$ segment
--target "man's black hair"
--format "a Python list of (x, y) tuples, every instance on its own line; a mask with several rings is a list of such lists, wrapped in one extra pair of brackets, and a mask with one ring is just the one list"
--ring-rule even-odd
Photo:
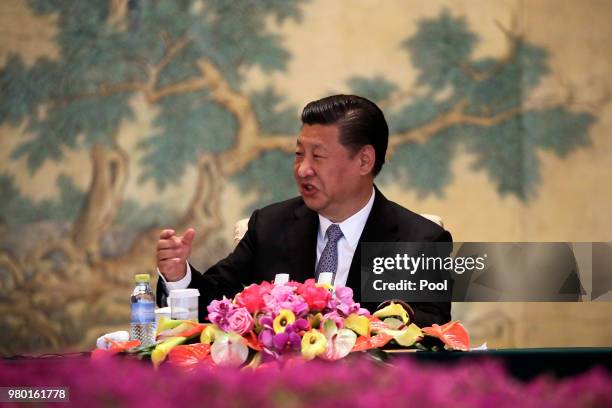
[(303, 110), (301, 117), (302, 124), (311, 125), (317, 124), (322, 125), (337, 125), (340, 132), (340, 143), (355, 153), (362, 147), (366, 145), (372, 145), (375, 151), (375, 161), (372, 174), (376, 176), (380, 171), (385, 161), (385, 157), (388, 144), (388, 125), (380, 108), (368, 99), (354, 95), (333, 95), (308, 103)]

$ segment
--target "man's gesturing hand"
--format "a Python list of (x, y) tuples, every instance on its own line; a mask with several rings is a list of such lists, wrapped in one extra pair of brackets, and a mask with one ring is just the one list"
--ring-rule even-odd
[(177, 236), (175, 230), (167, 229), (162, 231), (157, 245), (157, 266), (159, 270), (164, 276), (167, 281), (171, 282), (181, 280), (186, 274), (186, 262), (191, 252), (192, 243), (195, 233), (195, 229), (188, 228), (182, 236)]

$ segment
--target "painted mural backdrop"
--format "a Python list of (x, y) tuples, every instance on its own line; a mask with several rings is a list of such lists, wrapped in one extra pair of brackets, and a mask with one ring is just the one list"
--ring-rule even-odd
[[(125, 327), (128, 320), (127, 298), (134, 274), (153, 271), (153, 250), (160, 227), (196, 228), (198, 257), (208, 265), (232, 249), (226, 231), (234, 221), (224, 214), (229, 190), (241, 192), (243, 217), (254, 208), (295, 195), (291, 165), (300, 107), (269, 78), (288, 74), (292, 53), (274, 24), (305, 24), (304, 9), (313, 5), (300, 0), (222, 1), (182, 0), (154, 1), (140, 0), (40, 1), (25, 3), (32, 16), (54, 18), (56, 55), (27, 62), (19, 51), (8, 53), (0, 70), (0, 125), (20, 130), (5, 154), (9, 162), (25, 163), (29, 177), (34, 177), (51, 162), (61, 169), (49, 189), (56, 192), (50, 198), (36, 199), (25, 193), (10, 163), (5, 163), (0, 174), (0, 221), (4, 235), (0, 252), (0, 345), (0, 353), (89, 347), (98, 334)], [(373, 99), (385, 110), (391, 129), (388, 162), (378, 184), (413, 192), (417, 198), (442, 200), (455, 175), (452, 166), (457, 155), (468, 150), (472, 156), (469, 172), (486, 175), (498, 197), (512, 197), (527, 207), (541, 188), (542, 151), (563, 160), (568, 154), (592, 146), (591, 132), (606, 98), (591, 106), (577, 105), (573, 88), (555, 97), (534, 98), (534, 91), (551, 72), (549, 50), (523, 36), (515, 19), (497, 26), (503, 36), (503, 52), (495, 57), (475, 55), (482, 38), (462, 13), (441, 6), (437, 13), (416, 18), (416, 31), (405, 34), (397, 49), (414, 67), (418, 89), (378, 72), (368, 75), (347, 73), (344, 82), (332, 84), (328, 92), (353, 92)], [(72, 153), (87, 154), (80, 171), (89, 175), (86, 184), (74, 181), (74, 170), (60, 171)], [(129, 124), (139, 121), (139, 108), (149, 111), (147, 127), (136, 140)], [(149, 185), (154, 196), (141, 199), (129, 193), (136, 185)], [(163, 194), (179, 184), (181, 208)], [(248, 74), (255, 68), (264, 79), (254, 85)], [(500, 316), (479, 322), (486, 327)], [(309, 49), (315, 59), (317, 48)]]

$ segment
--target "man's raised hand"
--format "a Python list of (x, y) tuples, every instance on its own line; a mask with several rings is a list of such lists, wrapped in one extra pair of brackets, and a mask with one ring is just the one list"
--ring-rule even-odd
[(186, 262), (191, 252), (192, 242), (195, 235), (195, 231), (192, 227), (184, 232), (182, 236), (178, 236), (174, 230), (168, 229), (161, 231), (157, 246), (156, 256), (157, 260), (157, 266), (159, 270), (164, 276), (167, 281), (171, 282), (181, 280), (186, 274)]

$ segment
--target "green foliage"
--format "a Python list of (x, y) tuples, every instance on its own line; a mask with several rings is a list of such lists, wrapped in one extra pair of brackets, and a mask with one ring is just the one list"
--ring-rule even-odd
[[(473, 114), (490, 115), (508, 110), (520, 105), (527, 91), (538, 85), (543, 75), (549, 71), (546, 61), (548, 57), (546, 51), (538, 47), (519, 41), (515, 56), (512, 60), (502, 66), (491, 75), (480, 81), (474, 81), (467, 96), (470, 100), (469, 112)], [(474, 69), (478, 72), (484, 72), (495, 70), (497, 61), (489, 58), (474, 63)]]
[[(0, 174), (0, 196), (4, 198), (0, 202), (0, 224), (13, 225), (19, 225), (47, 220), (54, 221), (71, 221), (80, 210), (85, 196), (84, 191), (78, 187), (70, 177), (64, 174), (57, 176), (56, 185), (58, 192), (56, 199), (47, 199), (37, 202), (28, 197), (21, 194), (15, 182), (14, 176), (6, 174)], [(162, 205), (156, 203), (143, 206), (134, 200), (126, 199), (123, 203), (113, 224), (127, 226), (136, 229), (170, 224), (175, 221), (171, 214), (171, 211)]]
[(281, 151), (269, 151), (262, 154), (260, 158), (250, 163), (248, 167), (243, 172), (236, 175), (232, 178), (232, 182), (234, 182), (239, 186), (240, 190), (246, 193), (257, 193), (257, 199), (249, 205), (247, 210), (249, 214), (253, 209), (262, 207), (271, 203), (287, 199), (296, 195), (296, 189), (293, 177), (292, 164), (292, 155)]
[[(89, 147), (94, 142), (107, 144), (115, 135), (122, 120), (131, 120), (133, 114), (128, 102), (136, 90), (135, 85), (146, 86), (152, 71), (179, 41), (186, 40), (186, 45), (162, 66), (155, 82), (157, 88), (200, 77), (197, 61), (207, 57), (218, 66), (232, 86), (238, 87), (246, 68), (259, 65), (265, 72), (284, 69), (289, 56), (277, 35), (269, 33), (266, 27), (267, 18), (272, 17), (279, 22), (289, 19), (299, 20), (301, 0), (227, 1), (165, 0), (132, 0), (124, 24), (109, 24), (111, 2), (107, 0), (82, 1), (78, 0), (59, 1), (33, 0), (28, 4), (39, 15), (56, 15), (58, 20), (57, 42), (60, 53), (58, 61), (39, 60), (30, 69), (17, 57), (11, 57), (0, 73), (0, 87), (9, 102), (0, 105), (0, 123), (18, 124), (27, 119), (27, 131), (32, 135), (12, 152), (12, 159), (26, 158), (31, 171), (36, 172), (47, 159), (59, 160), (63, 158), (62, 148), (76, 149)], [(160, 116), (155, 122), (162, 129), (150, 137), (144, 148), (156, 151), (165, 150), (170, 142), (163, 136), (185, 134), (187, 140), (181, 140), (177, 145), (189, 147), (191, 152), (216, 151), (222, 146), (227, 147), (231, 141), (227, 130), (219, 129), (230, 122), (222, 106), (214, 107), (196, 99), (206, 97), (201, 93), (186, 92), (160, 100)], [(180, 152), (174, 147), (175, 157), (186, 158), (187, 162), (174, 168), (172, 176), (181, 175), (187, 165), (193, 164), (195, 155), (189, 152)], [(169, 104), (185, 108), (178, 120), (185, 121), (192, 114), (186, 124), (180, 125), (167, 112), (177, 110)], [(157, 185), (164, 186), (163, 176), (155, 175)], [(145, 168), (145, 177), (153, 177), (155, 172)], [(215, 133), (222, 136), (220, 143), (212, 139)], [(192, 150), (195, 142), (203, 144)], [(196, 126), (201, 134), (195, 136)], [(212, 118), (220, 112), (220, 119)]]
[(527, 199), (535, 193), (535, 188), (540, 179), (538, 162), (533, 141), (523, 132), (520, 118), (515, 118), (490, 127), (472, 129), (471, 135), (466, 141), (471, 151), (476, 152), (476, 159), (472, 167), (476, 170), (486, 169), (490, 179), (497, 185), (497, 189), (501, 196), (511, 193), (523, 200)]
[(84, 192), (79, 188), (69, 176), (65, 175), (61, 175), (57, 177), (56, 185), (59, 191), (59, 199), (56, 203), (52, 204), (53, 210), (46, 214), (53, 219), (70, 220), (78, 213), (82, 205), (82, 202), (85, 196)]
[(367, 98), (375, 102), (378, 102), (389, 98), (393, 92), (397, 90), (397, 86), (380, 75), (378, 75), (371, 78), (356, 76), (349, 79), (347, 83), (353, 93)]
[(411, 38), (405, 40), (402, 44), (403, 48), (410, 52), (410, 61), (420, 72), (416, 83), (430, 86), (433, 91), (440, 91), (449, 85), (460, 89), (467, 80), (466, 73), (460, 68), (459, 63), (468, 61), (477, 41), (477, 35), (469, 31), (465, 18), (455, 18), (445, 9), (438, 17), (430, 19), (424, 19), (420, 21), (417, 33)]
[(595, 118), (591, 115), (583, 113), (573, 113), (560, 108), (556, 108), (548, 110), (535, 112), (529, 112), (522, 116), (524, 130), (527, 136), (532, 140), (534, 145), (542, 149), (551, 151), (561, 157), (565, 156), (570, 152), (579, 147), (589, 146), (590, 142), (588, 130), (595, 122)]
[[(25, 158), (32, 173), (40, 169), (46, 160), (61, 160), (66, 149), (88, 148), (93, 143), (109, 144), (122, 122), (134, 116), (129, 101), (136, 91), (128, 86), (117, 90), (120, 85), (146, 84), (153, 70), (175, 45), (186, 39), (184, 46), (159, 70), (155, 83), (156, 89), (201, 77), (197, 62), (203, 58), (213, 61), (233, 89), (239, 89), (246, 71), (255, 66), (266, 72), (284, 70), (290, 56), (279, 37), (267, 29), (269, 21), (300, 20), (301, 0), (233, 0), (131, 0), (127, 18), (120, 28), (109, 23), (109, 0), (28, 1), (35, 13), (58, 16), (59, 60), (40, 59), (29, 68), (19, 57), (10, 56), (0, 72), (0, 89), (6, 97), (0, 105), (0, 124), (18, 125), (25, 122), (28, 135), (12, 152), (11, 159)], [(563, 156), (589, 143), (588, 131), (596, 119), (588, 113), (573, 113), (563, 108), (524, 112), (524, 102), (549, 71), (547, 50), (516, 37), (509, 59), (475, 58), (473, 53), (481, 38), (469, 28), (467, 20), (444, 10), (437, 16), (420, 20), (416, 33), (401, 44), (418, 73), (417, 84), (425, 91), (405, 103), (386, 109), (392, 135), (430, 125), (464, 102), (463, 114), (492, 120), (492, 126), (457, 123), (442, 127), (423, 144), (409, 143), (399, 147), (380, 179), (398, 181), (408, 188), (414, 188), (420, 195), (439, 194), (452, 179), (450, 164), (460, 144), (467, 147), (475, 156), (474, 169), (486, 172), (501, 194), (512, 194), (526, 201), (536, 193), (539, 180), (538, 148)], [(181, 178), (203, 152), (221, 152), (233, 145), (239, 124), (224, 106), (215, 104), (205, 90), (192, 90), (156, 99), (155, 131), (138, 146), (143, 152), (140, 180), (152, 180), (161, 189)], [(287, 153), (265, 152), (233, 180), (246, 190), (262, 194), (256, 205), (288, 197), (294, 188)], [(284, 99), (269, 87), (249, 95), (262, 130), (265, 134), (295, 134), (298, 124), (294, 107), (284, 105)], [(352, 91), (377, 101), (386, 100), (400, 87), (380, 75), (371, 77), (351, 77), (347, 83)], [(27, 213), (49, 203), (33, 203), (21, 198), (5, 202), (2, 208), (18, 207)], [(4, 189), (14, 188), (11, 179), (2, 179)], [(127, 203), (123, 214), (132, 214), (135, 207)], [(491, 119), (515, 111), (501, 122)]]
[(47, 59), (40, 59), (34, 67), (27, 67), (19, 56), (9, 55), (6, 64), (0, 71), (0, 91), (4, 99), (0, 105), (0, 123), (6, 123), (17, 126), (30, 114), (36, 111), (42, 102), (51, 95), (61, 81), (59, 75), (57, 65)]
[[(257, 193), (259, 197), (247, 207), (248, 214), (253, 210), (277, 201), (283, 200), (295, 195), (295, 185), (292, 175), (292, 155), (278, 150), (265, 152), (251, 163), (244, 171), (233, 177), (232, 181), (238, 184), (241, 191)], [(250, 97), (254, 109), (262, 131), (269, 135), (279, 134), (294, 137), (299, 130), (299, 121), (296, 114), (297, 108), (293, 106), (282, 108), (285, 99), (275, 92), (272, 87), (267, 87), (262, 90), (253, 92)]]
[(281, 107), (285, 100), (283, 96), (278, 94), (272, 87), (268, 86), (262, 90), (254, 92), (250, 95), (251, 102), (262, 131), (267, 134), (285, 134), (292, 135), (296, 134), (299, 129), (299, 123), (297, 112), (297, 107), (293, 106), (282, 108)]
[(538, 149), (549, 150), (562, 157), (572, 150), (590, 144), (587, 131), (594, 121), (592, 115), (572, 113), (560, 108), (550, 110), (529, 112), (515, 118), (490, 127), (468, 129), (469, 136), (465, 140), (470, 150), (477, 154), (473, 169), (478, 170), (485, 169), (501, 195), (512, 194), (523, 200), (535, 196), (540, 179), (537, 153)]
[(415, 98), (408, 104), (394, 110), (390, 110), (386, 115), (388, 120), (391, 134), (407, 131), (422, 126), (435, 120), (439, 114), (449, 109), (452, 104), (447, 101), (440, 102), (430, 98)]
[(176, 217), (172, 217), (172, 212), (162, 204), (154, 203), (143, 206), (139, 204), (136, 200), (126, 199), (123, 202), (119, 211), (114, 221), (114, 225), (119, 226), (127, 227), (135, 230), (172, 225), (176, 222)]
[[(478, 36), (470, 31), (464, 18), (452, 16), (446, 9), (439, 16), (421, 20), (417, 34), (403, 42), (404, 49), (409, 52), (411, 61), (419, 72), (418, 83), (427, 88), (425, 94), (387, 112), (391, 134), (414, 130), (433, 124), (461, 103), (463, 114), (487, 120), (492, 124), (479, 126), (460, 122), (442, 126), (423, 144), (408, 143), (400, 147), (381, 176), (383, 182), (397, 182), (414, 189), (422, 196), (429, 194), (441, 195), (444, 188), (452, 179), (449, 167), (455, 152), (455, 146), (461, 143), (475, 156), (474, 170), (485, 171), (496, 186), (500, 195), (511, 194), (525, 201), (534, 196), (540, 183), (538, 149), (549, 150), (560, 156), (589, 143), (588, 130), (595, 118), (589, 113), (572, 113), (561, 107), (553, 109), (524, 111), (524, 102), (548, 71), (548, 53), (542, 48), (526, 42), (521, 38), (513, 38), (513, 51), (508, 59), (483, 58), (474, 60), (472, 53), (479, 40)], [(501, 121), (496, 120), (496, 115), (505, 115)], [(386, 92), (389, 86), (383, 86), (381, 91)]]
[(168, 183), (175, 183), (180, 180), (186, 168), (196, 162), (199, 155), (204, 152), (219, 152), (225, 150), (233, 144), (237, 128), (234, 118), (228, 111), (222, 109), (217, 105), (207, 101), (205, 93), (201, 92), (167, 98), (159, 104), (161, 109), (154, 123), (158, 130), (150, 137), (142, 142), (139, 147), (145, 150), (145, 154), (141, 160), (141, 181), (154, 180), (159, 189), (165, 188)]
[(443, 188), (453, 180), (450, 166), (460, 138), (459, 129), (450, 129), (436, 135), (424, 144), (419, 144), (412, 142), (401, 145), (395, 153), (392, 159), (388, 161), (379, 176), (382, 183), (400, 183), (416, 190), (419, 197), (424, 197), (430, 194), (434, 194), (439, 197), (443, 197)]
[(63, 146), (74, 149), (80, 145), (89, 146), (96, 142), (111, 145), (113, 135), (117, 134), (121, 119), (132, 117), (132, 112), (129, 106), (126, 94), (119, 94), (101, 98), (89, 98), (78, 104), (66, 104), (49, 111), (47, 115), (41, 118), (32, 118), (27, 127), (28, 131), (36, 136), (18, 146), (11, 154), (11, 158), (16, 159), (26, 156), (29, 170), (33, 173), (39, 169), (48, 158), (58, 161), (64, 157), (62, 150)]
[(78, 212), (81, 206), (84, 195), (83, 191), (79, 189), (69, 177), (65, 175), (60, 175), (57, 179), (56, 184), (59, 193), (57, 199), (51, 200), (48, 199), (37, 202), (28, 197), (21, 195), (15, 183), (13, 175), (0, 174), (0, 196), (4, 198), (0, 202), (0, 222), (9, 225), (18, 225), (46, 220), (67, 221), (72, 219)]

